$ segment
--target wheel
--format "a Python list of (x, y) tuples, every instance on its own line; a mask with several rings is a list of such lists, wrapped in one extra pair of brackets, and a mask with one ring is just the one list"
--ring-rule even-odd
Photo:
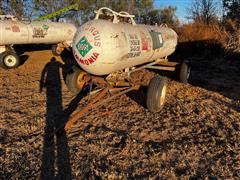
[(166, 96), (167, 90), (167, 80), (165, 77), (157, 76), (153, 78), (152, 78), (149, 84), (148, 90), (147, 93), (147, 108), (152, 112), (156, 112), (160, 111), (163, 107), (165, 103)]
[(179, 73), (179, 81), (182, 83), (186, 83), (184, 84), (188, 83), (189, 77), (190, 77), (191, 69), (189, 65), (187, 63), (183, 62), (180, 66)]
[(15, 53), (10, 51), (6, 51), (2, 53), (0, 60), (0, 66), (5, 69), (9, 69), (18, 67), (20, 63), (19, 56)]
[(0, 54), (0, 67), (3, 68), (4, 68), (3, 61), (2, 54)]
[(56, 45), (52, 45), (52, 54), (56, 56), (60, 56), (62, 52), (62, 49), (60, 48)]
[(69, 90), (70, 91), (75, 94), (77, 94), (83, 89), (79, 86), (79, 82), (81, 81), (81, 72), (82, 72), (78, 67), (74, 66), (73, 66), (66, 75), (66, 84)]

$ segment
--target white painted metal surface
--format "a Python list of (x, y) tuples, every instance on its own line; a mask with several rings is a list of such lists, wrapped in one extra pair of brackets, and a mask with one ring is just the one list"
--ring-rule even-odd
[(0, 46), (2, 45), (21, 44), (55, 44), (63, 42), (70, 44), (76, 31), (76, 27), (74, 25), (66, 23), (46, 22), (33, 21), (31, 22), (23, 21), (11, 20), (7, 18), (2, 17), (0, 20)]
[(119, 21), (114, 17), (115, 20), (102, 20), (97, 18), (94, 20), (90, 21), (79, 27), (73, 41), (73, 53), (76, 60), (83, 69), (89, 73), (96, 75), (106, 75), (116, 71), (150, 62), (160, 58), (168, 56), (174, 52), (177, 44), (177, 35), (175, 31), (165, 26), (157, 26), (137, 25), (135, 22), (129, 23)]
[(6, 51), (6, 47), (4, 46), (0, 46), (0, 54)]

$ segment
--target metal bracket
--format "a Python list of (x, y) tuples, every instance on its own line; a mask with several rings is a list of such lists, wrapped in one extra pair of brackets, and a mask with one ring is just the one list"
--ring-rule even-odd
[[(132, 19), (136, 16), (135, 15), (131, 15), (127, 12), (123, 11), (119, 12), (113, 11), (112, 9), (105, 7), (104, 7), (100, 8), (101, 9), (95, 11), (96, 14), (95, 19), (99, 19), (99, 16), (103, 14), (107, 15), (108, 16), (113, 16), (113, 23), (117, 23), (121, 21), (120, 20), (119, 18), (129, 18), (131, 20), (131, 24), (134, 25), (136, 25), (136, 23), (134, 19)], [(103, 11), (105, 10), (106, 12)]]
[(131, 73), (144, 69), (155, 69), (169, 71), (174, 71), (176, 70), (176, 66), (180, 63), (174, 62), (169, 62), (166, 58), (164, 59), (158, 59), (153, 62), (149, 63), (144, 65), (131, 70), (128, 73), (129, 78), (131, 74)]

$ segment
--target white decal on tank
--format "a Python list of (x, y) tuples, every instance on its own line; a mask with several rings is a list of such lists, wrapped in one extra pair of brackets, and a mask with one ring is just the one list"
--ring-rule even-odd
[(140, 41), (137, 35), (135, 34), (129, 34), (130, 51), (128, 54), (128, 58), (132, 58), (140, 56), (141, 53), (140, 48)]
[(34, 27), (33, 29), (33, 33), (32, 37), (35, 38), (43, 38), (49, 33), (47, 32), (49, 28), (46, 24), (46, 26), (44, 25), (41, 27)]
[(11, 30), (11, 27), (5, 27), (5, 30), (9, 30), (7, 31)]

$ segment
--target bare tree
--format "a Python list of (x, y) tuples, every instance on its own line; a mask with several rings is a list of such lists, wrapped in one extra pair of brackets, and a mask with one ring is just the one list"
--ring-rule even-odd
[(195, 21), (200, 21), (206, 24), (210, 24), (212, 21), (216, 20), (217, 14), (217, 4), (213, 1), (215, 0), (192, 0), (192, 3), (190, 8), (188, 9), (190, 16), (188, 17), (186, 17)]
[(177, 19), (176, 12), (177, 8), (173, 6), (169, 6), (164, 8), (158, 9), (154, 9), (147, 13), (148, 14), (143, 14), (142, 17), (143, 17), (141, 22), (139, 23), (150, 24), (152, 25), (157, 24), (167, 24), (173, 26), (177, 25), (179, 22), (178, 17)]
[(31, 7), (32, 3), (32, 0), (1, 0), (0, 3), (0, 13), (3, 14), (9, 14), (17, 16), (15, 17), (31, 16), (32, 11)]
[(58, 21), (60, 18), (67, 17), (78, 20), (80, 24), (89, 20), (94, 16), (94, 10), (104, 6), (111, 8), (116, 11), (126, 11), (130, 13), (136, 14), (138, 16), (139, 14), (146, 13), (148, 10), (153, 8), (153, 0), (129, 0), (125, 1), (119, 0), (44, 0), (46, 1), (38, 0), (33, 0), (33, 3), (35, 7), (36, 13), (39, 16), (51, 13), (56, 11), (64, 7), (66, 7), (73, 4), (78, 4), (79, 8), (79, 11), (74, 13), (69, 12), (65, 13), (58, 17), (53, 19), (54, 21)]
[[(145, 15), (148, 14), (152, 9), (153, 11), (153, 4), (154, 4), (153, 0), (108, 0), (87, 0), (83, 1), (87, 4), (85, 4), (85, 7), (83, 3), (79, 2), (79, 6), (84, 7), (86, 8), (81, 8), (81, 16), (82, 22), (84, 22), (90, 19), (94, 16), (93, 11), (100, 8), (101, 7), (108, 7), (118, 12), (121, 11), (127, 11), (128, 13), (136, 15), (136, 20), (137, 18), (138, 22), (142, 22), (142, 18), (145, 13)], [(82, 0), (78, 0), (80, 1)]]
[(231, 19), (237, 21), (239, 24), (240, 20), (240, 0), (223, 0), (223, 7), (225, 12), (224, 16), (229, 19)]

